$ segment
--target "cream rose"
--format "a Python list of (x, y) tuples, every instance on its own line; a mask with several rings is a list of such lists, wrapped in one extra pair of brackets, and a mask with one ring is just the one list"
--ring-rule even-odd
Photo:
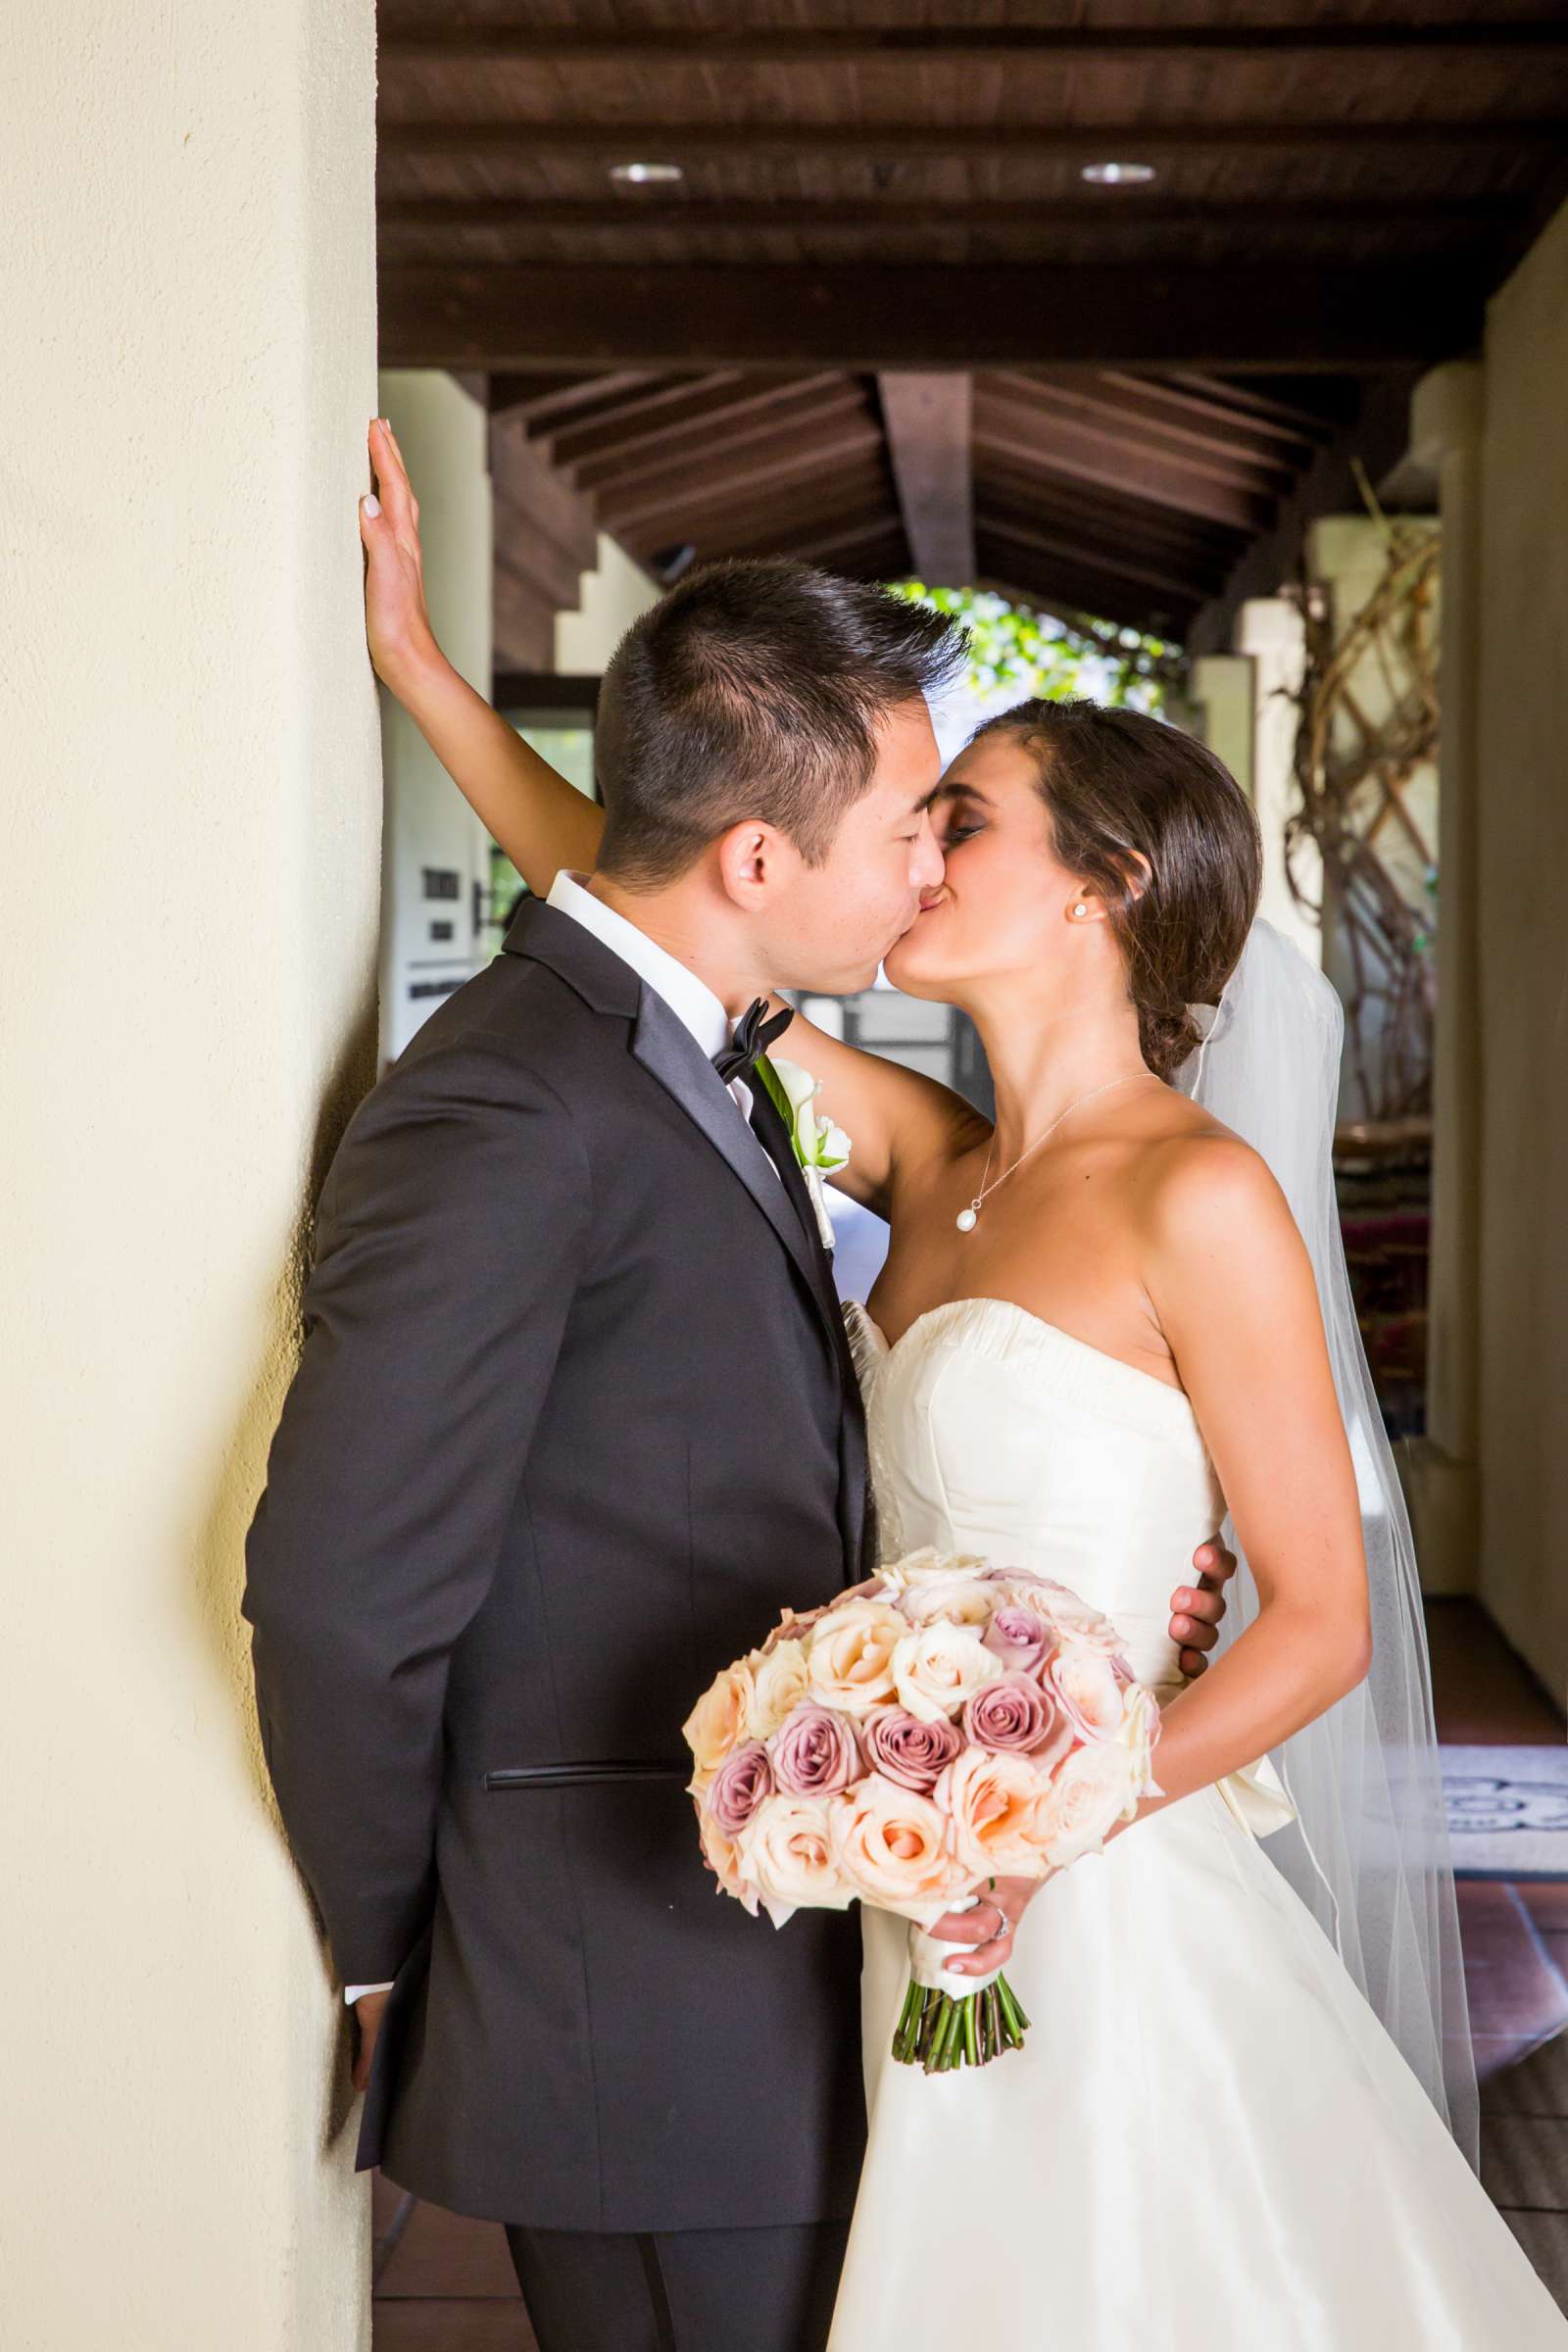
[(755, 1683), (750, 1666), (741, 1661), (722, 1670), (697, 1703), (681, 1729), (694, 1756), (696, 1784), (704, 1786), (734, 1746), (748, 1735)]
[(1048, 1690), (1055, 1697), (1079, 1737), (1094, 1743), (1113, 1739), (1121, 1728), (1124, 1689), (1108, 1656), (1076, 1641), (1064, 1644), (1047, 1666), (1042, 1679)]
[(994, 1589), (972, 1578), (956, 1576), (923, 1582), (906, 1592), (901, 1605), (906, 1618), (915, 1627), (938, 1621), (973, 1628), (983, 1636), (991, 1622), (996, 1604)]
[(956, 1716), (983, 1686), (1006, 1670), (971, 1628), (939, 1619), (904, 1636), (892, 1653), (892, 1676), (899, 1700), (909, 1713), (928, 1723)]
[(1163, 1793), (1153, 1776), (1152, 1758), (1162, 1728), (1160, 1708), (1152, 1693), (1146, 1687), (1135, 1685), (1122, 1690), (1123, 1715), (1115, 1743), (1128, 1753), (1133, 1788), (1139, 1797)]
[(800, 1641), (784, 1640), (756, 1664), (749, 1719), (751, 1736), (764, 1740), (770, 1738), (807, 1693), (808, 1682), (806, 1644)]
[(940, 1552), (933, 1546), (924, 1546), (880, 1569), (878, 1574), (891, 1591), (902, 1593), (932, 1582), (944, 1582), (953, 1578), (978, 1578), (986, 1568), (985, 1560), (979, 1555), (948, 1554)]
[(854, 1898), (854, 1889), (845, 1883), (837, 1864), (829, 1813), (831, 1800), (779, 1794), (765, 1800), (736, 1841), (741, 1871), (760, 1896), (776, 1926), (782, 1927), (794, 1908), (802, 1907), (845, 1909)]
[(933, 1902), (942, 1902), (961, 1891), (968, 1881), (949, 1842), (946, 1815), (933, 1800), (872, 1773), (853, 1789), (829, 1801), (835, 1859), (842, 1876), (860, 1896), (878, 1908), (923, 1917)]
[(967, 1746), (938, 1784), (934, 1800), (947, 1808), (952, 1818), (954, 1847), (964, 1866), (969, 1882), (984, 1876), (1043, 1877), (1047, 1861), (1047, 1801), (1052, 1785), (1028, 1756), (1013, 1751), (994, 1752)]
[(1088, 1852), (1101, 1850), (1105, 1837), (1119, 1820), (1132, 1818), (1138, 1803), (1134, 1763), (1127, 1750), (1115, 1743), (1078, 1748), (1058, 1769), (1041, 1813), (1047, 1857), (1054, 1868), (1064, 1867)]
[(808, 1676), (812, 1692), (825, 1704), (858, 1716), (893, 1697), (894, 1684), (891, 1660), (896, 1647), (907, 1631), (906, 1620), (892, 1604), (862, 1598), (833, 1608), (814, 1629), (808, 1651)]

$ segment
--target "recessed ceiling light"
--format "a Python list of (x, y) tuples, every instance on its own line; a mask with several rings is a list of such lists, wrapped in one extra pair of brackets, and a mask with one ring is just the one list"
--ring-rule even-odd
[(1155, 168), (1148, 164), (1108, 161), (1084, 166), (1081, 175), (1085, 181), (1100, 185), (1143, 184), (1153, 180), (1156, 175)]
[(677, 182), (684, 177), (683, 168), (671, 163), (631, 162), (616, 165), (611, 168), (610, 174), (612, 180), (624, 184), (635, 185), (660, 184)]

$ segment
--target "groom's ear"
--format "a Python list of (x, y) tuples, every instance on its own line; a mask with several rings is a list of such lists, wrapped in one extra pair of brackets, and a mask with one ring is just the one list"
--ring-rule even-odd
[(763, 819), (747, 819), (729, 828), (712, 847), (717, 872), (724, 893), (742, 912), (758, 912), (768, 898), (775, 896), (781, 883), (791, 879), (801, 863), (801, 854), (788, 837)]

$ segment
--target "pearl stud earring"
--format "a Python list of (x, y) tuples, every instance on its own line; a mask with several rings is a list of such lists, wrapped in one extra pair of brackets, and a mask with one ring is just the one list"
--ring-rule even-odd
[(1073, 916), (1078, 919), (1084, 919), (1087, 915), (1088, 910), (1086, 903), (1078, 902), (1072, 909)]

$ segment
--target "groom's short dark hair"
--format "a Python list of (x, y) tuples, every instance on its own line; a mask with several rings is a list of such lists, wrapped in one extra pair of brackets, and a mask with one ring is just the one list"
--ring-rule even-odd
[(599, 859), (603, 871), (630, 887), (659, 887), (688, 870), (710, 842), (748, 817), (762, 818), (784, 831), (813, 865), (825, 858), (844, 813), (868, 789), (876, 759), (875, 727), (890, 711), (949, 683), (964, 660), (964, 637), (946, 616), (878, 588), (784, 560), (720, 562), (693, 570), (626, 632), (604, 677), (596, 732), (596, 770), (608, 816)]

